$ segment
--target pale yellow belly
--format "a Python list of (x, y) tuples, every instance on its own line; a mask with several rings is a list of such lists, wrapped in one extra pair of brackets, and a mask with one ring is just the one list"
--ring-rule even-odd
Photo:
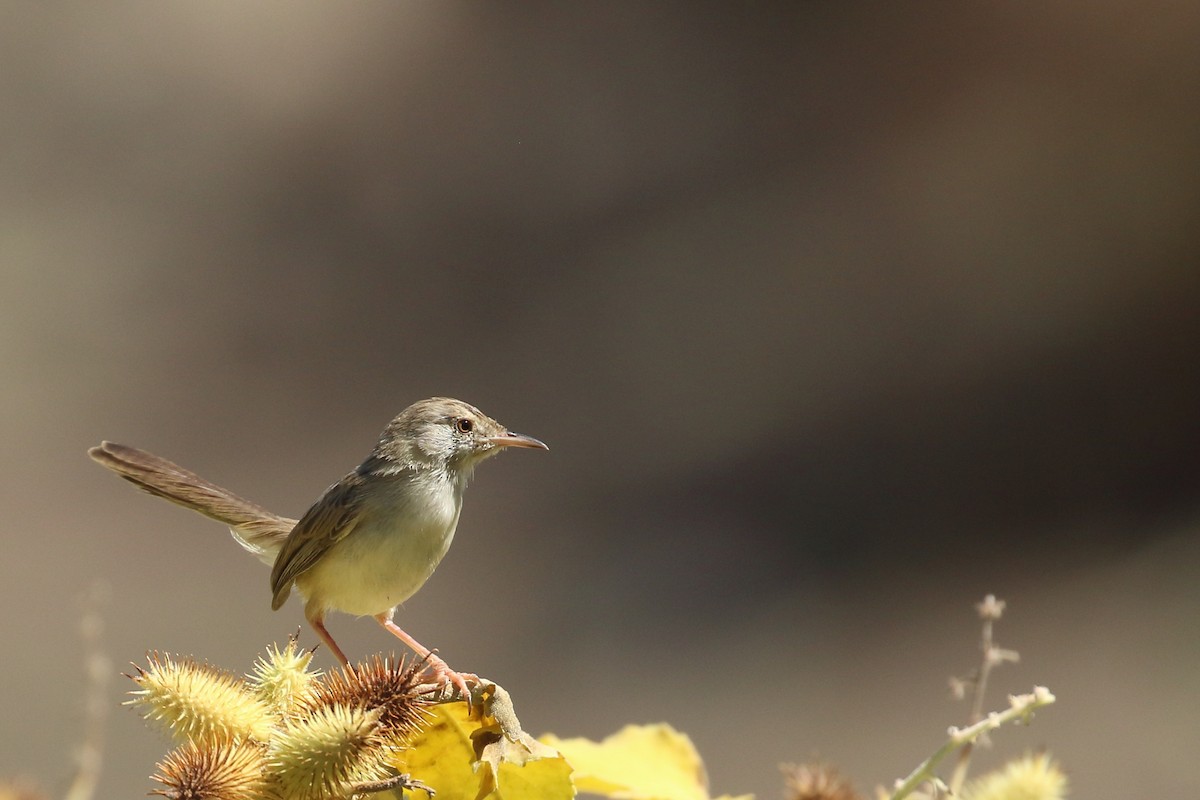
[(378, 523), (361, 522), (341, 541), (329, 549), (313, 567), (296, 578), (295, 587), (307, 600), (325, 610), (336, 610), (359, 616), (375, 615), (390, 610), (416, 593), (432, 574), (451, 544), (458, 519), (458, 509), (454, 507), (452, 515), (423, 520), (420, 525), (389, 514)]

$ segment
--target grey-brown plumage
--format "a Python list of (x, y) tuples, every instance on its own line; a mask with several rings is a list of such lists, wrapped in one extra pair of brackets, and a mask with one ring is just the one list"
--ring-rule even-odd
[(297, 520), (281, 517), (163, 458), (133, 447), (105, 441), (87, 451), (93, 459), (144, 491), (196, 511), (239, 531), (245, 539), (261, 544), (265, 548), (278, 549), (296, 524)]
[[(327, 490), (320, 502), (314, 504), (293, 528), (298, 534), (287, 539), (274, 562), (271, 577), (272, 607), (275, 611), (283, 605), (296, 578), (312, 567), (328, 549), (351, 533), (365, 511), (361, 498), (365, 488), (365, 479), (356, 472), (351, 473)], [(315, 532), (323, 532), (319, 538)]]
[(423, 585), (448, 549), (457, 525), (464, 490), (476, 464), (508, 446), (548, 449), (538, 440), (510, 431), (469, 404), (449, 398), (433, 398), (410, 405), (387, 426), (369, 457), (354, 470), (330, 487), (298, 521), (277, 515), (162, 458), (128, 446), (105, 442), (89, 451), (90, 457), (140, 488), (228, 525), (239, 542), (271, 565), (272, 607), (280, 608), (294, 585), (306, 599), (305, 617), (344, 665), (350, 663), (323, 625), (326, 612), (337, 610), (361, 616), (369, 615), (419, 653), (438, 676), (467, 691), (464, 678), (392, 622), (395, 608)]

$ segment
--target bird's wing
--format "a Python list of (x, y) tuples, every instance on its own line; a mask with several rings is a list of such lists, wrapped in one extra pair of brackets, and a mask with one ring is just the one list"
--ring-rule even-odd
[(363, 487), (363, 479), (355, 472), (328, 488), (319, 501), (312, 506), (295, 526), (282, 546), (274, 563), (271, 576), (272, 608), (279, 609), (286, 600), (295, 579), (316, 564), (331, 547), (349, 534), (361, 519), (360, 506), (354, 501)]

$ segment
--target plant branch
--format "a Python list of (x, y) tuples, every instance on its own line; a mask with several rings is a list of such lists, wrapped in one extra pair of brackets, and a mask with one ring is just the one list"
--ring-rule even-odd
[(86, 690), (85, 700), (84, 739), (77, 753), (77, 771), (65, 795), (65, 800), (93, 800), (103, 763), (104, 723), (109, 704), (106, 694), (112, 667), (102, 647), (103, 621), (99, 608), (107, 601), (108, 586), (96, 581), (83, 599), (84, 610), (79, 621), (85, 650)]
[[(987, 685), (992, 669), (1006, 661), (1015, 662), (1019, 660), (1019, 654), (1014, 651), (1000, 649), (995, 643), (993, 636), (994, 623), (1000, 619), (1007, 604), (989, 593), (976, 607), (979, 615), (983, 622), (980, 644), (982, 655), (981, 665), (973, 682), (971, 709), (967, 721), (967, 725), (972, 725), (982, 720)], [(968, 742), (960, 751), (954, 772), (948, 785), (949, 792), (953, 795), (957, 795), (965, 782), (975, 742)], [(986, 745), (986, 737), (982, 737), (979, 742)]]
[(890, 800), (901, 800), (909, 795), (923, 782), (935, 779), (935, 768), (944, 758), (957, 749), (975, 742), (980, 736), (1005, 724), (1016, 721), (1027, 722), (1035, 709), (1054, 703), (1056, 697), (1045, 687), (1035, 686), (1031, 693), (1009, 697), (1010, 707), (1004, 711), (991, 713), (976, 723), (965, 728), (951, 727), (948, 732), (949, 739), (906, 778), (898, 782)]
[(434, 789), (406, 774), (400, 774), (382, 780), (357, 784), (350, 789), (350, 795), (370, 794), (389, 791), (399, 788), (402, 796), (405, 790), (419, 790), (425, 792), (431, 799), (436, 793)]

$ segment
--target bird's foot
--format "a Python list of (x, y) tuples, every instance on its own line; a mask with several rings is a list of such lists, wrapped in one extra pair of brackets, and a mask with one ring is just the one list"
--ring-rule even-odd
[(425, 659), (425, 668), (427, 672), (431, 672), (438, 686), (453, 686), (461, 693), (464, 700), (470, 704), (472, 695), (468, 683), (479, 685), (480, 681), (477, 675), (470, 673), (462, 673), (452, 670), (444, 660), (435, 653), (430, 653)]

